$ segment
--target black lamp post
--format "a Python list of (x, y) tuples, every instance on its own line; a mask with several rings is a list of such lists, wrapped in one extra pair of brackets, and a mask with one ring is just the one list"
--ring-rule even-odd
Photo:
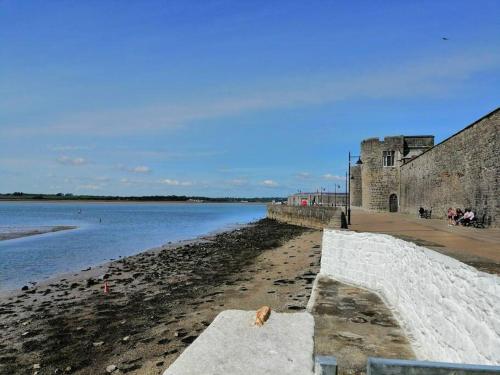
[(335, 183), (334, 186), (334, 207), (337, 207), (337, 185), (340, 189), (340, 185), (339, 185)]
[(348, 203), (346, 203), (347, 219), (348, 225), (351, 225), (351, 218), (350, 197), (350, 186), (351, 172), (350, 174), (351, 166), (351, 159), (357, 157), (358, 159), (356, 163), (358, 165), (362, 164), (362, 162), (360, 158), (360, 155), (351, 155), (350, 151), (349, 150), (348, 161), (348, 177), (346, 186), (348, 190), (348, 195), (347, 197)]
[(346, 191), (346, 195), (344, 195), (345, 205), (345, 209), (346, 215), (348, 219), (348, 224), (349, 222), (349, 218), (350, 214), (349, 213), (350, 209), (348, 205), (349, 199), (347, 199), (348, 181), (348, 173), (346, 170), (346, 183), (345, 187)]

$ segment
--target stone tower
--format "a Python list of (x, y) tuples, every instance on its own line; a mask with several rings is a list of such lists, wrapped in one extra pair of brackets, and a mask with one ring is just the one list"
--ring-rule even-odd
[(350, 202), (351, 206), (362, 207), (362, 190), (361, 171), (361, 167), (360, 163), (350, 167)]
[(394, 212), (399, 210), (400, 187), (400, 166), (430, 148), (434, 145), (434, 136), (387, 136), (382, 142), (377, 138), (365, 139), (361, 144), (361, 158), (362, 164), (351, 167), (351, 205), (376, 210), (390, 211)]

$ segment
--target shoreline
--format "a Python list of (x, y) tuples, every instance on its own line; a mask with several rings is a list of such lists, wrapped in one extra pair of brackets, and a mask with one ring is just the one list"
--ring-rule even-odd
[(220, 201), (175, 201), (153, 200), (91, 200), (93, 199), (86, 200), (82, 200), (74, 199), (76, 200), (66, 199), (62, 200), (52, 199), (0, 199), (0, 203), (2, 202), (6, 202), (10, 203), (14, 202), (25, 203), (93, 203), (91, 204), (100, 203), (113, 203), (120, 204), (124, 203), (143, 204), (153, 203), (156, 204), (234, 204), (257, 205), (266, 205), (271, 202), (248, 202), (236, 201), (232, 202)]
[[(42, 288), (58, 282), (62, 279), (69, 280), (80, 280), (87, 277), (100, 278), (103, 269), (109, 268), (112, 263), (143, 254), (155, 254), (159, 252), (171, 249), (175, 249), (179, 247), (207, 242), (219, 234), (230, 233), (256, 224), (253, 222), (240, 224), (240, 223), (230, 224), (220, 228), (192, 238), (174, 241), (170, 241), (161, 245), (144, 249), (135, 254), (126, 256), (120, 256), (115, 259), (110, 259), (101, 263), (93, 264), (88, 264), (85, 269), (77, 269), (71, 271), (56, 273), (46, 278), (38, 280), (31, 280), (23, 285), (19, 285), (13, 289), (0, 289), (0, 303), (4, 298), (8, 298), (17, 295), (26, 285), (30, 289), (35, 287)], [(56, 226), (59, 227), (64, 227), (68, 230), (79, 228), (75, 226)], [(37, 234), (55, 233), (66, 229), (61, 229), (54, 231), (49, 231)], [(30, 237), (30, 235), (24, 236), (11, 239), (17, 239), (26, 237)]]
[(33, 236), (69, 230), (77, 229), (79, 227), (75, 226), (61, 225), (55, 226), (40, 226), (30, 229), (26, 227), (21, 228), (21, 226), (19, 231), (4, 232), (0, 232), (0, 241), (4, 241)]
[[(23, 291), (14, 291), (9, 297), (0, 297), (0, 373), (33, 373), (33, 364), (41, 364), (40, 374), (60, 372), (80, 374), (103, 373), (107, 365), (116, 364), (121, 371), (132, 374), (161, 374), (200, 333), (220, 311), (230, 308), (256, 309), (267, 303), (275, 311), (293, 311), (305, 309), (315, 275), (319, 268), (321, 232), (263, 219), (255, 223), (231, 231), (151, 249), (132, 256), (109, 262), (96, 268), (73, 273), (73, 278), (56, 278)], [(108, 281), (111, 290), (109, 294), (102, 293), (104, 280)]]

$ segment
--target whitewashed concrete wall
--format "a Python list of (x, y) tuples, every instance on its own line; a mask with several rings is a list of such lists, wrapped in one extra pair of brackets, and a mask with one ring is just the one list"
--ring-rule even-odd
[(176, 360), (162, 375), (234, 375), (267, 374), (312, 375), (314, 366), (313, 357), (314, 344), (313, 340), (314, 332), (314, 318), (308, 313), (281, 313), (271, 312), (269, 319), (262, 327), (255, 326), (255, 311), (226, 310), (220, 313), (209, 326)]
[(410, 337), (416, 353), (419, 359), (426, 360), (484, 364), (500, 364), (500, 277), (484, 273), (454, 259), (433, 251), (387, 235), (329, 230), (324, 230), (322, 250), (321, 274), (349, 283), (377, 291), (391, 308)]

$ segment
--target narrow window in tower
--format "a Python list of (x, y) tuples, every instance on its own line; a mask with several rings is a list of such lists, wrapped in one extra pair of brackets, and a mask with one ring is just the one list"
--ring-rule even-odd
[(383, 166), (394, 166), (395, 151), (383, 151)]

